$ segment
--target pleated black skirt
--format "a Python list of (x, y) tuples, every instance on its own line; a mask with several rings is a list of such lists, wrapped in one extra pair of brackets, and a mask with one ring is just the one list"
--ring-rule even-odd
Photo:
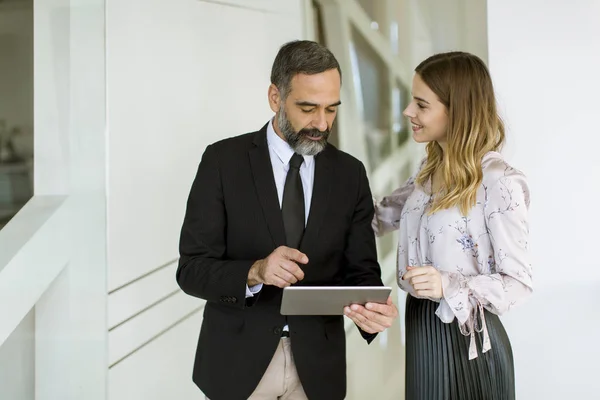
[(481, 354), (482, 335), (476, 332), (476, 339), (478, 350), (478, 357), (472, 360), (468, 360), (470, 337), (462, 335), (456, 318), (451, 324), (444, 324), (435, 314), (438, 303), (428, 300), (418, 299), (408, 295), (406, 306), (406, 400), (515, 400), (514, 364), (511, 344), (499, 317), (485, 310), (485, 316), (492, 349)]

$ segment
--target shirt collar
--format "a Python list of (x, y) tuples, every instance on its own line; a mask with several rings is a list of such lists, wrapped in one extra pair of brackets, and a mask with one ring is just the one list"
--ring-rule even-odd
[[(273, 119), (271, 119), (268, 124), (267, 129), (267, 142), (269, 147), (272, 148), (277, 156), (284, 165), (288, 165), (291, 158), (294, 154), (294, 151), (285, 140), (282, 139), (275, 131), (273, 125)], [(304, 161), (303, 165), (309, 168), (311, 167), (314, 160), (314, 156), (309, 156), (303, 155)]]

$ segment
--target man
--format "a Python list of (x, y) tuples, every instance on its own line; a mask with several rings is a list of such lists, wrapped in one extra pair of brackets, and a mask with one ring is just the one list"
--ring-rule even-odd
[[(338, 150), (327, 142), (340, 102), (341, 72), (338, 62), (330, 51), (315, 42), (295, 41), (282, 46), (274, 62), (268, 96), (270, 107), (277, 114), (261, 130), (215, 143), (206, 148), (190, 193), (180, 241), (181, 258), (177, 272), (178, 283), (186, 293), (207, 300), (193, 374), (194, 381), (210, 400), (285, 399), (337, 400), (346, 397), (345, 331), (342, 316), (281, 316), (280, 311), (282, 288), (292, 285), (349, 285), (382, 286), (371, 222), (374, 210), (364, 166), (358, 160)], [(354, 305), (349, 313), (368, 342), (392, 323), (398, 312), (389, 298), (387, 304)]]

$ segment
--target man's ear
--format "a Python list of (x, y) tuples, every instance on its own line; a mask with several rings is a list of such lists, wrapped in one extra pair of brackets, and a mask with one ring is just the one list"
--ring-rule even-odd
[(275, 113), (279, 112), (279, 110), (281, 107), (281, 101), (282, 103), (281, 95), (277, 87), (273, 84), (272, 83), (269, 87), (268, 92), (268, 97), (269, 103), (271, 110)]

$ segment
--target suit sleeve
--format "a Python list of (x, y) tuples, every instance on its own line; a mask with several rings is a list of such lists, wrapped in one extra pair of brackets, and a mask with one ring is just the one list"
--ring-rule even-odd
[(247, 275), (255, 260), (232, 260), (226, 258), (226, 241), (227, 221), (222, 186), (222, 179), (218, 162), (219, 158), (216, 149), (212, 145), (207, 147), (201, 161), (188, 198), (186, 211), (181, 232), (179, 248), (180, 258), (176, 276), (178, 284), (185, 293), (208, 301), (217, 302), (239, 308), (245, 308)]
[[(347, 262), (346, 285), (365, 286), (383, 286), (381, 278), (381, 270), (377, 258), (375, 235), (372, 226), (372, 222), (374, 214), (374, 206), (368, 180), (365, 169), (361, 162), (358, 175), (359, 181), (359, 188), (355, 208), (346, 246), (345, 253), (345, 257)], [(376, 334), (370, 334), (360, 330), (361, 334), (369, 343), (375, 338)]]

